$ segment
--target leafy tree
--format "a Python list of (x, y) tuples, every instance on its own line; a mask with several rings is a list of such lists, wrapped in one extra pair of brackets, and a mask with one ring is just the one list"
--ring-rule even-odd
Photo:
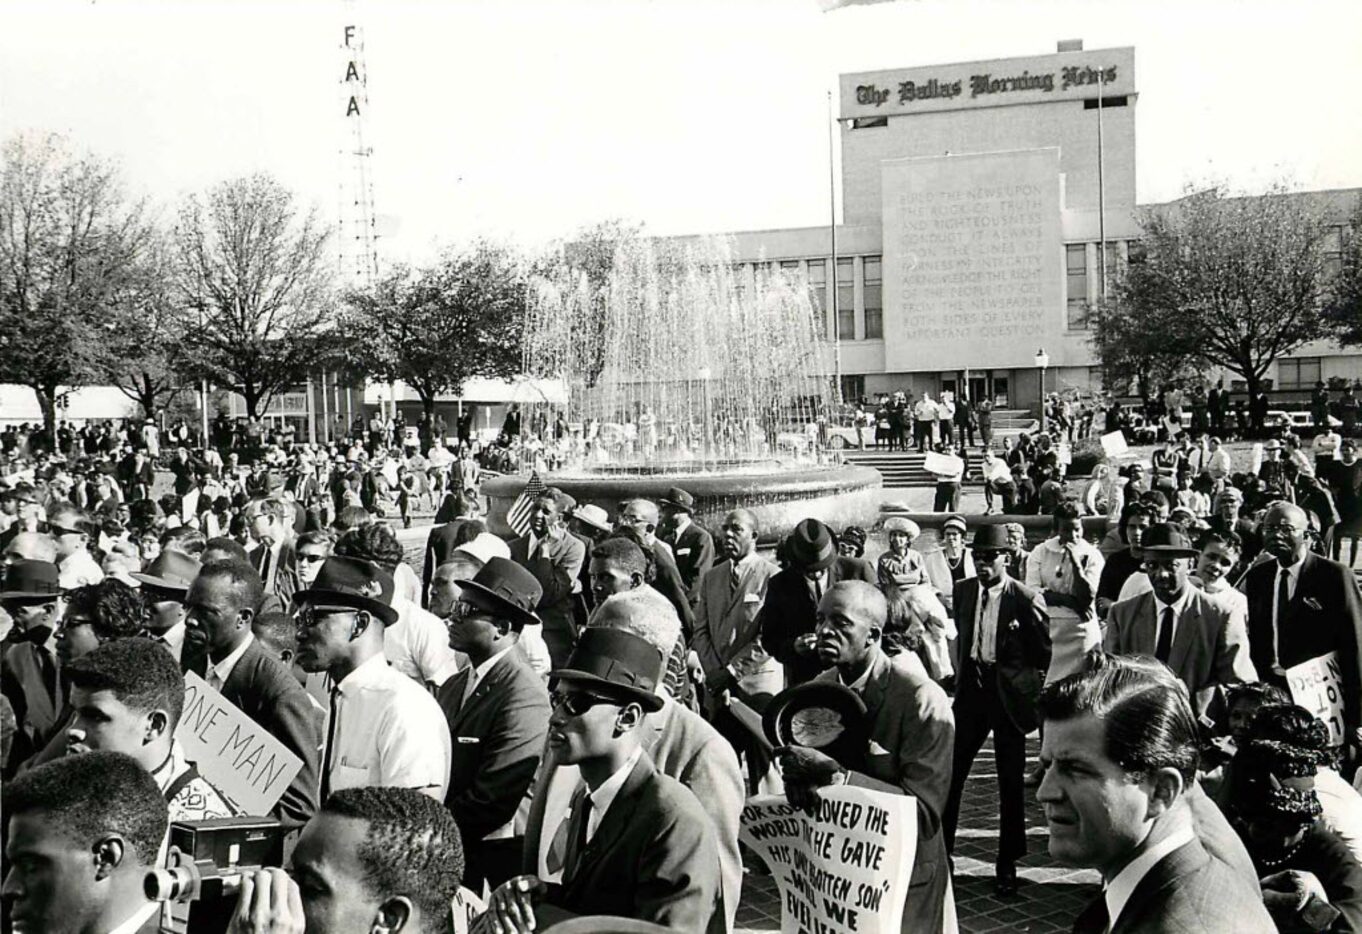
[(1148, 215), (1143, 222), (1142, 261), (1132, 263), (1117, 291), (1116, 316), (1127, 315), (1129, 320), (1113, 325), (1109, 315), (1098, 315), (1112, 327), (1098, 329), (1097, 345), (1104, 364), (1119, 368), (1122, 360), (1168, 360), (1147, 350), (1172, 347), (1203, 363), (1222, 367), (1242, 377), (1252, 395), (1275, 360), (1329, 333), (1324, 309), (1327, 290), (1323, 267), (1323, 246), (1328, 227), (1315, 203), (1278, 185), (1261, 197), (1231, 197), (1219, 186), (1197, 191)]
[(1122, 300), (1122, 285), (1118, 284), (1111, 298), (1090, 308), (1091, 332), (1090, 339), (1101, 363), (1104, 385), (1110, 387), (1138, 385), (1140, 394), (1146, 404), (1159, 386), (1178, 383), (1191, 376), (1195, 368), (1194, 356), (1180, 332), (1176, 315), (1166, 315), (1158, 308), (1137, 304), (1139, 293), (1137, 289), (1130, 289), (1131, 295)]
[(1356, 199), (1349, 221), (1340, 234), (1341, 262), (1331, 283), (1331, 292), (1326, 316), (1337, 340), (1346, 346), (1362, 346), (1362, 195)]
[(73, 153), (61, 136), (13, 136), (5, 142), (0, 177), (0, 380), (30, 386), (38, 398), (49, 440), (54, 432), (58, 394), (86, 384), (100, 377), (109, 331), (108, 312), (126, 287), (151, 234), (143, 203), (126, 200), (116, 165), (90, 153)]
[(178, 285), (190, 322), (184, 345), (194, 373), (242, 395), (250, 417), (258, 417), (276, 394), (304, 380), (317, 361), (319, 344), (334, 325), (330, 293), (331, 271), (324, 252), (330, 235), (314, 208), (303, 214), (295, 204), (293, 194), (270, 176), (260, 174), (219, 183), (202, 199), (191, 196), (181, 209), (174, 236)]
[(401, 380), (417, 392), (425, 412), (431, 414), (437, 395), (458, 390), (470, 376), (508, 378), (521, 371), (527, 281), (522, 260), (511, 248), (480, 240), (468, 248), (448, 253), (437, 263), (421, 270), (398, 266), (369, 291), (348, 294), (339, 334), (354, 366), (383, 381)]

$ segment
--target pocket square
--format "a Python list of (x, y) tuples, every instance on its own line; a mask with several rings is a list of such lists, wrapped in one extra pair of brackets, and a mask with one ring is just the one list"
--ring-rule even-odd
[(868, 751), (870, 755), (888, 755), (889, 751), (872, 738), (868, 745)]
[(1305, 605), (1316, 611), (1322, 611), (1322, 606), (1315, 597), (1306, 597), (1303, 601)]

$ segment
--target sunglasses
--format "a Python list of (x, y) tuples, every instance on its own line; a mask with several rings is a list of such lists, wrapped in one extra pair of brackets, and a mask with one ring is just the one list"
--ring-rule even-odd
[(293, 618), (296, 625), (299, 629), (311, 629), (332, 618), (349, 614), (357, 616), (360, 611), (347, 607), (319, 607), (308, 604), (303, 606), (294, 613)]
[(565, 692), (555, 691), (550, 697), (552, 709), (556, 711), (561, 708), (573, 717), (579, 717), (594, 707), (600, 705), (607, 705), (621, 706), (620, 701), (582, 692)]
[(327, 556), (302, 553), (297, 553), (297, 559), (299, 562), (311, 564), (324, 562)]

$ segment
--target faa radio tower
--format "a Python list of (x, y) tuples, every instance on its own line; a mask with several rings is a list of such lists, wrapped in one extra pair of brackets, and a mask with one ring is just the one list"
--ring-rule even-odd
[(362, 28), (357, 25), (344, 25), (342, 47), (344, 70), (341, 82), (344, 129), (342, 148), (340, 152), (339, 219), (338, 235), (342, 283), (348, 287), (363, 289), (372, 285), (378, 277), (377, 233), (374, 206), (372, 172), (372, 148), (368, 142), (365, 123), (369, 104), (367, 93), (367, 69)]

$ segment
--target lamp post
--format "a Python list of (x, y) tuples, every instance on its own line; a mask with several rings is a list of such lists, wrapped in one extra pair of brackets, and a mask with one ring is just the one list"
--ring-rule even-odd
[(1042, 347), (1036, 353), (1034, 359), (1035, 364), (1040, 370), (1040, 430), (1043, 434), (1047, 429), (1045, 383), (1045, 372), (1049, 364), (1049, 356)]

